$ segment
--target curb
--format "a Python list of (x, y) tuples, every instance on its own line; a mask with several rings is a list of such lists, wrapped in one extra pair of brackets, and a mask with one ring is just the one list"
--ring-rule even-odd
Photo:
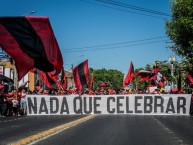
[(44, 138), (48, 136), (54, 135), (55, 134), (61, 131), (76, 125), (80, 123), (84, 122), (95, 117), (97, 115), (90, 115), (85, 117), (84, 117), (74, 121), (67, 123), (58, 126), (42, 132), (35, 135), (33, 135), (29, 137), (22, 139), (17, 142), (10, 144), (13, 145), (23, 145), (31, 143)]

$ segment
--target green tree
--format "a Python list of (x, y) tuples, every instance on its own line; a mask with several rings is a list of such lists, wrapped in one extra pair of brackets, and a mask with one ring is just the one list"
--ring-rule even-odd
[(164, 74), (162, 75), (166, 77), (168, 81), (171, 81), (172, 80), (171, 75), (171, 65), (168, 61), (164, 60), (166, 61), (155, 61), (155, 62), (157, 65), (161, 70), (161, 73)]
[(150, 64), (146, 64), (145, 69), (145, 70), (150, 71), (151, 71), (151, 65)]
[(178, 83), (179, 81), (179, 76), (177, 79), (177, 75), (178, 77), (180, 73), (181, 75), (181, 86), (182, 90), (189, 91), (187, 90), (192, 89), (189, 87), (191, 87), (189, 83), (186, 82), (186, 80), (188, 73), (187, 68), (190, 68), (190, 63), (186, 60), (188, 59), (183, 59), (179, 62), (177, 62), (175, 67), (176, 69), (175, 68), (175, 73)]
[(104, 69), (96, 69), (90, 68), (90, 76), (93, 72), (94, 74), (94, 80), (93, 87), (95, 91), (102, 82), (106, 82), (108, 86), (111, 86), (116, 89), (121, 89), (123, 81), (124, 74), (121, 72), (117, 70), (111, 69), (108, 70), (103, 68)]
[(171, 6), (172, 16), (171, 20), (166, 21), (166, 32), (167, 34), (174, 43), (177, 46), (173, 48), (175, 52), (179, 55), (183, 57), (186, 57), (189, 62), (190, 62), (192, 68), (193, 66), (193, 0), (172, 0), (171, 2)]
[[(140, 79), (139, 75), (138, 77), (137, 74), (140, 70), (144, 70), (144, 68), (136, 68), (134, 72), (135, 74), (135, 78), (133, 82), (134, 88), (135, 89), (141, 90), (145, 90), (147, 86), (147, 82), (141, 82), (139, 81)], [(150, 68), (150, 66), (147, 67)], [(146, 66), (147, 66), (147, 65), (146, 64)]]
[[(168, 61), (155, 61), (155, 62), (157, 66), (157, 67), (161, 69), (161, 73), (166, 77), (168, 81), (171, 81), (172, 80), (171, 75), (170, 67), (171, 67)], [(149, 81), (145, 81), (141, 82), (139, 81), (140, 77), (136, 76), (134, 82), (134, 88), (136, 88), (136, 85), (138, 89), (142, 90), (146, 90), (148, 85), (152, 83)], [(146, 64), (145, 69), (145, 70), (150, 71), (152, 71), (153, 68), (154, 67), (149, 64)], [(135, 74), (137, 74), (140, 70), (144, 70), (144, 68), (138, 68), (136, 69), (135, 70)]]

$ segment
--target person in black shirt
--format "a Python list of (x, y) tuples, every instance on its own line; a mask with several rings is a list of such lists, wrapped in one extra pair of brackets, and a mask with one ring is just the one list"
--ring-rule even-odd
[(4, 116), (7, 116), (7, 106), (8, 102), (6, 97), (4, 97), (1, 93), (0, 98), (0, 102), (1, 106), (0, 104), (1, 109), (0, 112), (1, 110), (1, 114), (4, 118)]
[(4, 98), (0, 93), (0, 115), (2, 115), (3, 104)]

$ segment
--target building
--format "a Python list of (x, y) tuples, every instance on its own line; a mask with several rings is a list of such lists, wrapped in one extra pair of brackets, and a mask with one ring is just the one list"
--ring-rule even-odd
[[(11, 78), (13, 81), (15, 77), (15, 73), (14, 70), (15, 70), (13, 65), (8, 61), (4, 61), (0, 62), (0, 74), (10, 78)], [(28, 73), (19, 81), (18, 86), (18, 87), (21, 86), (21, 85), (29, 80), (29, 83), (25, 86), (29, 88), (29, 90), (33, 91), (34, 90), (35, 78), (35, 74), (30, 72)]]
[[(29, 72), (19, 81), (18, 86), (18, 87), (22, 85), (24, 83), (28, 81), (30, 82), (25, 86), (31, 91), (34, 91), (36, 82), (37, 82), (38, 77), (37, 76), (39, 75), (31, 72)], [(12, 64), (8, 61), (3, 61), (1, 62), (0, 63), (0, 74), (10, 78), (11, 78), (13, 81), (15, 77), (14, 73), (15, 74), (14, 70), (15, 70)], [(66, 70), (64, 71), (66, 76), (67, 82), (67, 88), (76, 86), (74, 85), (73, 74), (71, 71), (66, 71)]]
[(72, 71), (67, 71), (65, 70), (64, 72), (66, 76), (67, 84), (67, 89), (71, 87), (74, 87), (75, 86), (74, 82), (73, 75)]

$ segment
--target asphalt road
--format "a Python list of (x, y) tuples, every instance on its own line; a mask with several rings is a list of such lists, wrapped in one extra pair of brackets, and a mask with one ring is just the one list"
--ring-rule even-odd
[(0, 145), (6, 145), (19, 140), (41, 132), (65, 123), (70, 122), (79, 118), (83, 117), (83, 115), (79, 116), (77, 115), (71, 116), (30, 116), (12, 117), (3, 117), (5, 118), (0, 117)]
[(102, 116), (100, 115), (90, 120), (71, 128), (40, 142), (35, 144), (38, 145), (97, 145), (156, 145), (180, 145), (189, 144), (189, 145), (193, 144), (193, 117), (188, 116), (125, 116), (121, 115), (115, 116), (117, 115), (111, 116)]
[[(164, 145), (181, 145), (187, 144), (189, 145), (193, 144), (193, 117), (189, 116), (144, 116), (122, 115), (99, 115), (92, 119), (72, 127), (35, 144), (38, 145), (101, 145)], [(75, 120), (82, 117), (77, 115), (78, 116), (38, 116), (16, 117), (0, 118), (0, 145), (8, 144), (12, 142), (18, 141), (20, 139), (36, 134), (40, 132), (56, 126), (62, 124)]]

